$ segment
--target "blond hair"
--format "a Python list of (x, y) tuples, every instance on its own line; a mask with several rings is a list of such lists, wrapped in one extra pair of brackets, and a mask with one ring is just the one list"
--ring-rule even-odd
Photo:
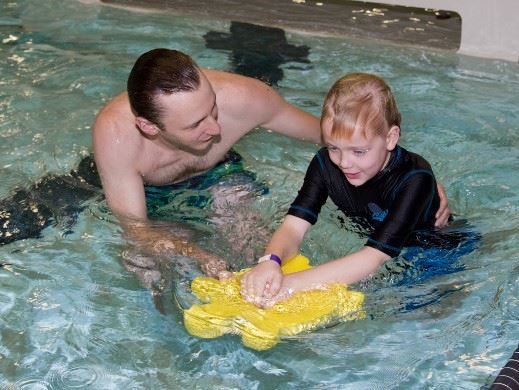
[(324, 101), (321, 119), (321, 129), (325, 121), (331, 120), (331, 136), (335, 138), (350, 138), (355, 131), (359, 130), (363, 136), (386, 135), (392, 126), (400, 126), (401, 116), (390, 88), (384, 80), (377, 76), (365, 73), (351, 73), (337, 80), (329, 91)]

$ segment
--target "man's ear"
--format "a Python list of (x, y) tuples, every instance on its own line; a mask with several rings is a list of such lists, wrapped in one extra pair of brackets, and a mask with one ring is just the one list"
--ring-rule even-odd
[(400, 128), (397, 126), (392, 126), (388, 133), (386, 137), (386, 146), (388, 151), (392, 151), (396, 146), (399, 140), (400, 134)]
[(135, 119), (136, 125), (141, 131), (147, 135), (152, 136), (153, 136), (157, 135), (160, 131), (160, 130), (157, 125), (150, 121), (142, 117), (136, 117)]

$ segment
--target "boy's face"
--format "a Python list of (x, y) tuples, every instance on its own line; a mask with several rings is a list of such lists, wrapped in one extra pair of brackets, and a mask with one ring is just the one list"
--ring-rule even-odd
[(362, 185), (372, 178), (386, 166), (389, 160), (390, 153), (395, 147), (398, 141), (400, 130), (398, 126), (393, 126), (389, 131), (386, 136), (379, 135), (365, 136), (359, 131), (355, 131), (350, 138), (334, 137), (331, 136), (331, 120), (323, 122), (322, 134), (324, 143), (327, 147), (331, 161), (339, 167), (344, 174), (348, 182), (354, 186), (358, 186)]

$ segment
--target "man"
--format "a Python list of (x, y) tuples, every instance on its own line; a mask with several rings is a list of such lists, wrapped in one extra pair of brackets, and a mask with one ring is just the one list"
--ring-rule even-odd
[[(319, 119), (296, 108), (285, 101), (271, 88), (258, 80), (226, 72), (199, 68), (190, 57), (178, 51), (166, 49), (154, 49), (139, 57), (128, 78), (128, 92), (115, 97), (97, 116), (93, 129), (93, 143), (95, 160), (109, 207), (119, 219), (130, 239), (139, 246), (157, 252), (165, 250), (195, 258), (200, 262), (205, 272), (214, 275), (225, 268), (224, 262), (190, 242), (183, 235), (176, 235), (148, 222), (144, 185), (160, 186), (177, 183), (207, 171), (220, 162), (235, 143), (254, 128), (261, 127), (310, 142), (320, 143)], [(445, 224), (450, 213), (444, 200), (437, 215), (439, 226)]]

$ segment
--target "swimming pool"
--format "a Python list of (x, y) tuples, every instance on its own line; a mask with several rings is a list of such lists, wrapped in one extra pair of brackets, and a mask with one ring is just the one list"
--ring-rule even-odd
[[(289, 45), (310, 48), (306, 59), (279, 63), (282, 75), (275, 86), (287, 100), (317, 115), (325, 92), (336, 78), (350, 71), (374, 72), (386, 78), (395, 92), (403, 117), (403, 145), (425, 156), (432, 163), (437, 177), (446, 186), (453, 211), (472, 222), (484, 237), (475, 252), (461, 259), (463, 271), (427, 279), (414, 285), (398, 286), (398, 261), (359, 288), (366, 292), (366, 319), (342, 324), (288, 340), (263, 353), (246, 349), (235, 336), (203, 341), (186, 333), (175, 297), (198, 271), (188, 264), (177, 271), (163, 270), (165, 297), (160, 306), (135, 274), (123, 266), (126, 248), (120, 232), (100, 198), (89, 198), (75, 220), (55, 209), (57, 222), (43, 229), (41, 238), (21, 240), (0, 247), (0, 315), (0, 387), (5, 388), (172, 388), (265, 389), (278, 388), (381, 389), (400, 388), (471, 389), (490, 384), (519, 341), (519, 266), (519, 177), (515, 174), (519, 160), (519, 64), (465, 57), (451, 53), (341, 38), (286, 33)], [(9, 199), (20, 188), (28, 188), (43, 176), (67, 174), (90, 150), (90, 128), (95, 114), (105, 102), (125, 88), (127, 74), (138, 54), (155, 47), (173, 47), (190, 53), (202, 66), (229, 69), (232, 65), (228, 50), (208, 49), (204, 37), (209, 31), (228, 33), (228, 22), (170, 14), (146, 14), (85, 3), (29, 0), (0, 3), (0, 171), (2, 179), (0, 198)], [(271, 230), (281, 220), (317, 147), (257, 130), (244, 139), (234, 148), (243, 156), (245, 167), (273, 190), (256, 195), (250, 209), (258, 214), (258, 230)], [(237, 239), (237, 229), (216, 234), (210, 210), (191, 207), (184, 199), (194, 194), (186, 193), (185, 198), (158, 210), (156, 214), (180, 217), (201, 233), (200, 244), (233, 257), (239, 254), (222, 238)], [(326, 209), (303, 248), (317, 263), (363, 244), (363, 239), (337, 232), (337, 214), (331, 206)], [(408, 302), (419, 303), (414, 310), (407, 310)]]

